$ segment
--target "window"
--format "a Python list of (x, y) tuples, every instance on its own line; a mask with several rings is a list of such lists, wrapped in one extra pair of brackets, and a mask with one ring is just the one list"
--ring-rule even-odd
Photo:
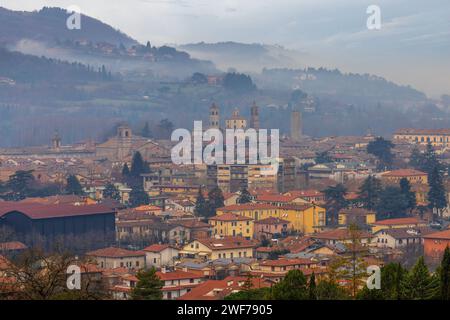
[(135, 265), (137, 266), (135, 267), (139, 267), (139, 261), (136, 261)]

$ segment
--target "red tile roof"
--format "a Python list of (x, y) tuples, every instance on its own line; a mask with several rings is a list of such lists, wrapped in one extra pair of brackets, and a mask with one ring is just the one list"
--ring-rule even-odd
[(426, 224), (426, 222), (419, 219), (420, 218), (412, 217), (407, 217), (405, 218), (400, 218), (388, 219), (377, 221), (372, 224), (377, 225), (385, 226), (394, 225), (402, 225), (407, 224), (405, 225), (420, 224)]
[(276, 202), (289, 203), (299, 197), (296, 195), (281, 195), (271, 194), (267, 194), (265, 195), (258, 195), (257, 197), (257, 201), (270, 202)]
[(196, 239), (198, 241), (212, 250), (222, 250), (226, 249), (245, 248), (251, 248), (256, 246), (256, 242), (252, 240), (248, 240), (242, 237), (233, 237), (224, 237), (221, 239), (208, 238), (200, 239)]
[(450, 240), (450, 229), (442, 231), (433, 233), (423, 236), (423, 238), (436, 239), (446, 240)]
[(168, 248), (175, 248), (168, 244), (153, 244), (143, 249), (143, 251), (152, 252), (160, 252)]
[(195, 273), (177, 270), (176, 271), (166, 272), (165, 273), (160, 271), (156, 272), (156, 274), (161, 280), (166, 281), (174, 280), (191, 279), (199, 279), (205, 277), (203, 276)]
[(219, 211), (233, 211), (248, 210), (269, 209), (279, 209), (279, 207), (274, 205), (263, 203), (248, 203), (244, 204), (239, 204), (231, 205), (216, 209)]
[(113, 247), (109, 247), (107, 248), (99, 249), (94, 251), (88, 252), (86, 255), (90, 256), (99, 257), (117, 258), (126, 257), (132, 257), (145, 256), (145, 252), (141, 251), (135, 251), (119, 248)]
[[(198, 285), (189, 292), (182, 296), (177, 300), (221, 300), (225, 297), (233, 292), (242, 290), (242, 285), (247, 279), (247, 277), (233, 277), (229, 276), (223, 280), (209, 280), (202, 283)], [(253, 288), (269, 287), (271, 285), (263, 279), (254, 277), (250, 279), (252, 280)]]
[[(327, 240), (329, 239), (334, 240), (346, 240), (351, 238), (350, 230), (346, 229), (333, 229), (333, 230), (322, 232), (311, 236), (314, 238), (318, 239), (322, 239)], [(369, 233), (365, 231), (359, 231), (359, 237), (362, 238), (369, 238), (371, 237), (370, 233)]]
[(27, 216), (31, 219), (44, 219), (64, 217), (92, 215), (113, 213), (114, 211), (109, 207), (98, 204), (90, 205), (53, 204), (49, 205), (33, 203), (20, 204), (11, 202), (0, 202), (0, 217), (13, 212), (19, 212)]
[(276, 267), (283, 266), (306, 265), (318, 264), (316, 263), (318, 262), (314, 262), (309, 259), (299, 259), (301, 258), (293, 259), (288, 259), (280, 258), (282, 259), (272, 260), (265, 260), (260, 263), (261, 266), (268, 266), (272, 267), (272, 266)]
[(424, 176), (428, 175), (424, 172), (412, 169), (401, 169), (397, 170), (389, 171), (387, 172), (382, 174), (382, 176), (391, 177), (399, 177), (418, 176)]
[(21, 242), (15, 241), (11, 242), (8, 242), (0, 243), (0, 251), (18, 250), (22, 250), (27, 249), (27, 246)]
[(218, 216), (215, 216), (209, 219), (209, 220), (220, 221), (246, 221), (253, 220), (252, 218), (239, 215), (228, 212)]

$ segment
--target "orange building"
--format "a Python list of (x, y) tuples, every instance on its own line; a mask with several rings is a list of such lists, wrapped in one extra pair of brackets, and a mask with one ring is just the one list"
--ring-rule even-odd
[(448, 245), (450, 248), (450, 229), (430, 234), (423, 236), (424, 242), (424, 253), (426, 257), (435, 260), (439, 260), (441, 259), (446, 248)]

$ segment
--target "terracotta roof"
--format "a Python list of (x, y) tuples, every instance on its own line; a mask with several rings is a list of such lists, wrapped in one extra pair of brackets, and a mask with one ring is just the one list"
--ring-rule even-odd
[(246, 221), (253, 220), (253, 219), (249, 217), (245, 217), (237, 214), (234, 214), (229, 212), (218, 216), (215, 216), (209, 219), (209, 220), (222, 221)]
[(416, 224), (426, 224), (426, 222), (419, 219), (420, 218), (412, 217), (408, 217), (404, 218), (401, 218), (387, 219), (374, 222), (373, 225), (389, 226), (390, 225), (401, 225), (405, 224), (409, 225)]
[(160, 252), (168, 248), (175, 248), (168, 244), (153, 244), (143, 249), (143, 251), (154, 252)]
[(282, 259), (272, 260), (265, 260), (260, 263), (261, 266), (287, 266), (302, 265), (306, 265), (317, 264), (317, 262), (314, 262), (309, 259), (288, 259), (280, 258)]
[(265, 195), (258, 195), (257, 197), (257, 201), (272, 202), (280, 202), (289, 203), (299, 197), (296, 195), (283, 195), (271, 194), (267, 194)]
[(11, 242), (8, 242), (0, 243), (0, 251), (18, 250), (22, 250), (27, 249), (27, 246), (21, 242), (15, 241)]
[(269, 209), (279, 209), (279, 207), (274, 205), (263, 203), (247, 203), (245, 204), (236, 204), (227, 206), (220, 208), (216, 209), (219, 211), (231, 211), (248, 210)]
[[(228, 295), (234, 292), (242, 290), (242, 286), (247, 279), (247, 277), (232, 277), (230, 276), (222, 280), (209, 280), (202, 283), (198, 285), (189, 292), (182, 296), (177, 300), (221, 300)], [(253, 288), (269, 287), (271, 285), (268, 282), (260, 278), (254, 277), (250, 279), (252, 280)]]
[(382, 176), (391, 177), (399, 177), (418, 176), (424, 176), (428, 175), (424, 172), (412, 169), (398, 169), (400, 170), (395, 170), (386, 172), (382, 174)]
[(262, 219), (254, 222), (257, 224), (265, 224), (269, 225), (284, 224), (288, 224), (291, 222), (289, 221), (274, 217), (268, 217), (270, 218)]
[(177, 270), (176, 271), (166, 272), (165, 273), (160, 271), (156, 272), (156, 274), (161, 280), (166, 281), (174, 280), (189, 279), (199, 279), (205, 277), (203, 276), (195, 273)]
[(450, 129), (421, 129), (407, 128), (403, 128), (396, 131), (395, 134), (402, 134), (421, 135), (450, 135)]
[(450, 240), (450, 229), (449, 229), (447, 230), (446, 230), (429, 234), (428, 234), (422, 238), (435, 239)]
[[(326, 239), (337, 240), (346, 240), (351, 238), (350, 230), (346, 229), (333, 229), (333, 230), (322, 232), (314, 235), (311, 237), (318, 239), (323, 239), (328, 240)], [(369, 233), (365, 231), (359, 231), (359, 236), (362, 238), (369, 238), (371, 237), (370, 233)]]
[(197, 228), (209, 228), (210, 226), (209, 224), (202, 222), (196, 219), (183, 219), (179, 220), (175, 220), (168, 222), (173, 225), (178, 225), (183, 227), (192, 229)]
[(338, 213), (341, 214), (347, 214), (351, 216), (364, 216), (368, 214), (375, 214), (375, 212), (362, 208), (351, 208), (349, 209), (343, 209)]
[(233, 237), (225, 237), (221, 239), (208, 238), (200, 239), (196, 239), (198, 241), (212, 250), (219, 250), (239, 248), (250, 248), (256, 246), (256, 242), (252, 241), (253, 240), (248, 240), (242, 237)]
[(106, 248), (100, 249), (86, 253), (86, 255), (90, 256), (99, 257), (117, 258), (126, 257), (130, 257), (145, 256), (145, 252), (141, 251), (135, 251), (119, 248), (113, 247), (110, 247)]
[(423, 237), (427, 235), (432, 234), (434, 230), (429, 227), (422, 227), (420, 228), (402, 228), (382, 229), (380, 230), (376, 233), (384, 232), (389, 235), (396, 239), (403, 239), (412, 238)]
[(318, 190), (315, 190), (311, 189), (309, 190), (293, 190), (286, 193), (284, 194), (287, 194), (298, 197), (323, 197), (324, 195), (324, 193)]
[(114, 213), (114, 211), (109, 207), (97, 204), (93, 205), (81, 205), (59, 204), (46, 205), (44, 204), (21, 204), (10, 202), (0, 202), (0, 217), (13, 212), (19, 212), (27, 216), (31, 219), (44, 219), (64, 217), (79, 216)]

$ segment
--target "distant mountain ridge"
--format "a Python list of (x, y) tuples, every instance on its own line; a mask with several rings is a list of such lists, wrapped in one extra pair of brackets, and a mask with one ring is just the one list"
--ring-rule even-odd
[(287, 49), (281, 46), (255, 43), (249, 44), (229, 41), (229, 42), (208, 43), (202, 42), (191, 44), (178, 45), (178, 48), (189, 53), (194, 58), (213, 61), (217, 66), (223, 70), (230, 68), (235, 68), (244, 72), (259, 72), (264, 68), (294, 68), (302, 65), (302, 61), (303, 53), (298, 51)]
[(14, 44), (23, 39), (28, 39), (43, 42), (48, 44), (52, 44), (59, 40), (72, 40), (70, 41), (82, 40), (96, 42), (105, 42), (117, 45), (122, 44), (126, 46), (136, 45), (138, 42), (127, 35), (96, 19), (85, 15), (81, 16), (81, 30), (69, 30), (66, 26), (66, 22), (70, 14), (65, 10), (61, 8), (53, 8), (45, 7), (38, 11), (29, 12), (23, 11), (12, 11), (0, 6), (0, 44), (7, 45)]

